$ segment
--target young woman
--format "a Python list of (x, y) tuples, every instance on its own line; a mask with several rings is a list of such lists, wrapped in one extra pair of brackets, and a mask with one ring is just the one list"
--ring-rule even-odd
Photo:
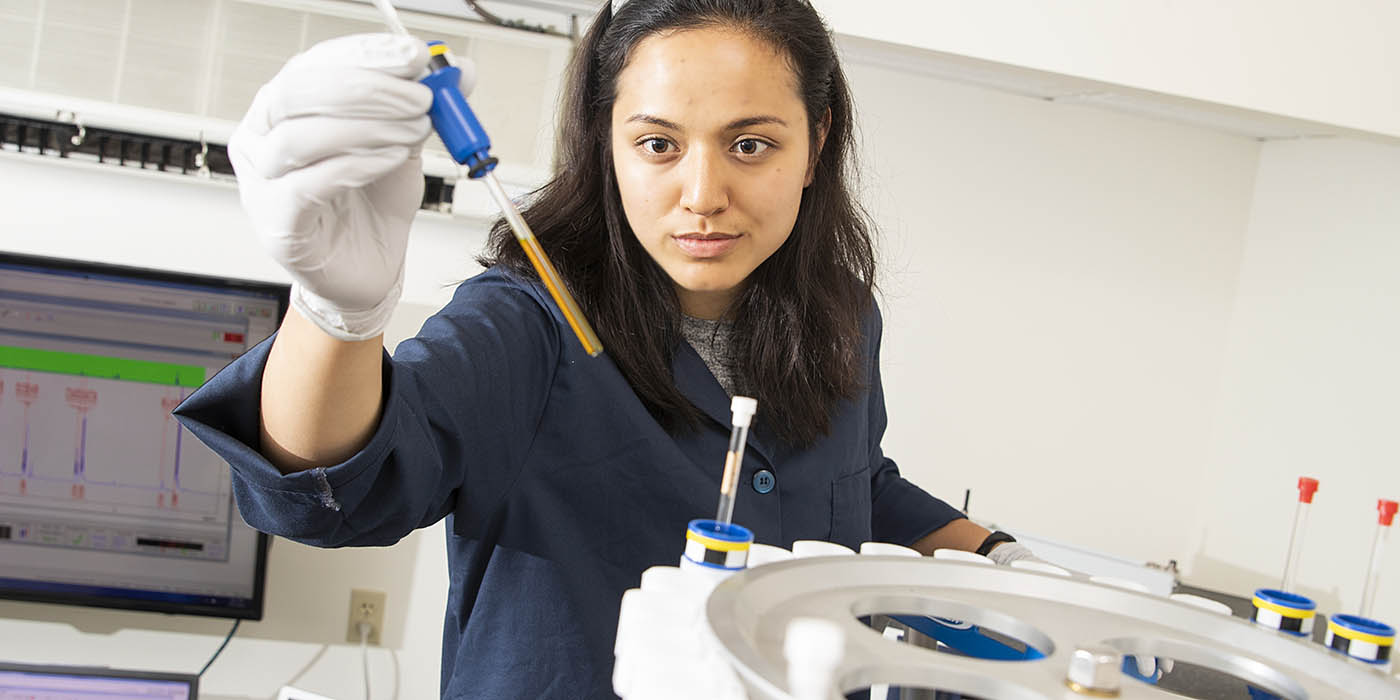
[[(599, 359), (586, 356), (508, 232), (498, 224), (482, 261), (489, 269), (459, 285), (453, 300), (390, 358), (382, 350), (382, 328), (398, 298), (408, 226), (422, 194), (417, 149), (428, 135), (429, 92), (414, 81), (427, 62), (422, 43), (378, 35), (332, 40), (294, 59), (259, 94), (230, 146), (244, 202), (267, 249), (294, 277), (293, 307), (278, 334), (216, 376), (177, 411), (186, 425), (232, 464), (238, 505), (249, 524), (272, 533), (320, 546), (385, 545), (446, 516), (451, 587), (444, 632), (443, 697), (609, 697), (613, 639), (620, 597), (648, 566), (676, 562), (688, 519), (713, 516), (729, 429), (729, 396), (757, 396), (760, 408), (742, 469), (735, 521), (753, 530), (758, 541), (788, 546), (796, 539), (825, 539), (853, 546), (868, 540), (985, 551), (1003, 541), (905, 480), (879, 447), (886, 422), (879, 370), (880, 319), (872, 294), (875, 266), (868, 226), (851, 194), (852, 103), (829, 33), (806, 0), (631, 0), (601, 11), (581, 45), (567, 81), (557, 176), (532, 199), (525, 215), (608, 348)], [(993, 552), (1003, 561), (1026, 554), (1017, 544)]]

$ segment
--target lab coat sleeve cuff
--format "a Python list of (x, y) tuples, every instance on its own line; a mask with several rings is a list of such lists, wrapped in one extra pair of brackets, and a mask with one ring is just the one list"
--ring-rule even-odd
[(380, 422), (368, 444), (356, 454), (340, 463), (284, 475), (260, 453), (260, 412), (262, 376), (275, 334), (249, 351), (219, 372), (173, 411), (176, 419), (232, 467), (234, 495), (244, 519), (256, 529), (307, 543), (331, 546), (354, 535), (346, 524), (346, 517), (364, 500), (393, 441), (393, 433), (404, 407), (392, 392), (392, 365), (386, 352), (383, 357), (385, 407)]
[(872, 504), (872, 532), (874, 540), (910, 546), (928, 534), (966, 516), (952, 506), (928, 493), (902, 477), (898, 477), (878, 486)]

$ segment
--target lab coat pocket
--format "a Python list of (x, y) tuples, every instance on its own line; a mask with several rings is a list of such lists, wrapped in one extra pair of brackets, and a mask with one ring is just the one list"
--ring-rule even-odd
[(867, 468), (855, 473), (840, 477), (832, 482), (832, 500), (831, 531), (828, 540), (856, 549), (863, 543), (870, 540), (872, 532), (870, 470)]

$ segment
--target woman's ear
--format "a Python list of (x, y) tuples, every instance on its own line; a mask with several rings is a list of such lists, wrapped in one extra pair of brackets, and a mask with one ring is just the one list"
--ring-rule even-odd
[(825, 144), (826, 138), (830, 129), (832, 117), (829, 107), (823, 117), (821, 122), (818, 127), (816, 142), (809, 160), (809, 164), (804, 183), (804, 188), (811, 185), (815, 177), (815, 171)]

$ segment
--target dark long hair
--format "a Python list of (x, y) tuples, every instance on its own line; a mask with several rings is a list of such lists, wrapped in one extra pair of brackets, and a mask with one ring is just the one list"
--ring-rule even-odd
[[(804, 191), (793, 230), (786, 242), (750, 275), (734, 305), (734, 342), (741, 392), (759, 399), (758, 421), (787, 443), (803, 447), (827, 432), (837, 403), (862, 391), (869, 368), (863, 355), (862, 322), (871, 309), (875, 264), (868, 219), (852, 197), (853, 163), (852, 99), (829, 32), (807, 0), (631, 0), (615, 15), (605, 6), (580, 44), (567, 76), (560, 123), (556, 175), (532, 197), (523, 214), (599, 334), (612, 359), (653, 416), (671, 432), (695, 427), (701, 415), (675, 385), (671, 362), (680, 342), (681, 309), (672, 281), (636, 240), (625, 218), (613, 168), (610, 139), (617, 78), (637, 43), (658, 32), (714, 27), (736, 29), (780, 49), (795, 73), (807, 114), (815, 177)], [(503, 222), (496, 223), (479, 263), (504, 266), (528, 278), (536, 277), (530, 263)]]

